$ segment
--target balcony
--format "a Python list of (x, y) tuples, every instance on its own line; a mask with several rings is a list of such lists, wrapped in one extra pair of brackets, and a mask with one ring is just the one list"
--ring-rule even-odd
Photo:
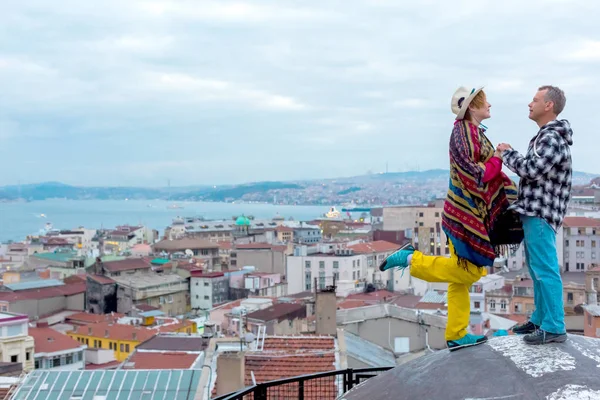
[(261, 383), (248, 387), (237, 392), (231, 393), (214, 398), (211, 400), (265, 400), (276, 399), (321, 400), (333, 400), (347, 392), (357, 385), (394, 367), (386, 367), (336, 370), (320, 373), (300, 376)]

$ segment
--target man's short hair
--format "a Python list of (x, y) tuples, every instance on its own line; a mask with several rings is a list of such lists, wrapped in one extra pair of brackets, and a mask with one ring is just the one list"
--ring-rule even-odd
[(539, 91), (547, 90), (547, 91), (544, 97), (544, 101), (549, 101), (554, 102), (553, 111), (557, 116), (563, 111), (566, 103), (566, 98), (564, 92), (560, 88), (553, 86), (549, 85), (546, 85), (539, 87)]

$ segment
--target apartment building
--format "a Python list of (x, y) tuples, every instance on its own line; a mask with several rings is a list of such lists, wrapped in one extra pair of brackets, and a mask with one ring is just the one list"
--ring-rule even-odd
[(563, 237), (564, 249), (562, 254), (564, 271), (587, 271), (600, 263), (600, 219), (584, 217), (565, 217), (563, 225)]

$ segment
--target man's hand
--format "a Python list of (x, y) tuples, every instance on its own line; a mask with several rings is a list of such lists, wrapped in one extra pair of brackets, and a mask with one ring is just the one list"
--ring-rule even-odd
[(507, 150), (512, 149), (512, 148), (509, 144), (503, 143), (501, 143), (497, 146), (496, 151), (501, 153)]

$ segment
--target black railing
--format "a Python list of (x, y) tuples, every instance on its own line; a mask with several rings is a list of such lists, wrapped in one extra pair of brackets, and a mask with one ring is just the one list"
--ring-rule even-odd
[(213, 398), (213, 400), (327, 400), (333, 400), (364, 381), (394, 367), (377, 367), (371, 368), (336, 370), (313, 374), (305, 375), (259, 383), (236, 392)]

